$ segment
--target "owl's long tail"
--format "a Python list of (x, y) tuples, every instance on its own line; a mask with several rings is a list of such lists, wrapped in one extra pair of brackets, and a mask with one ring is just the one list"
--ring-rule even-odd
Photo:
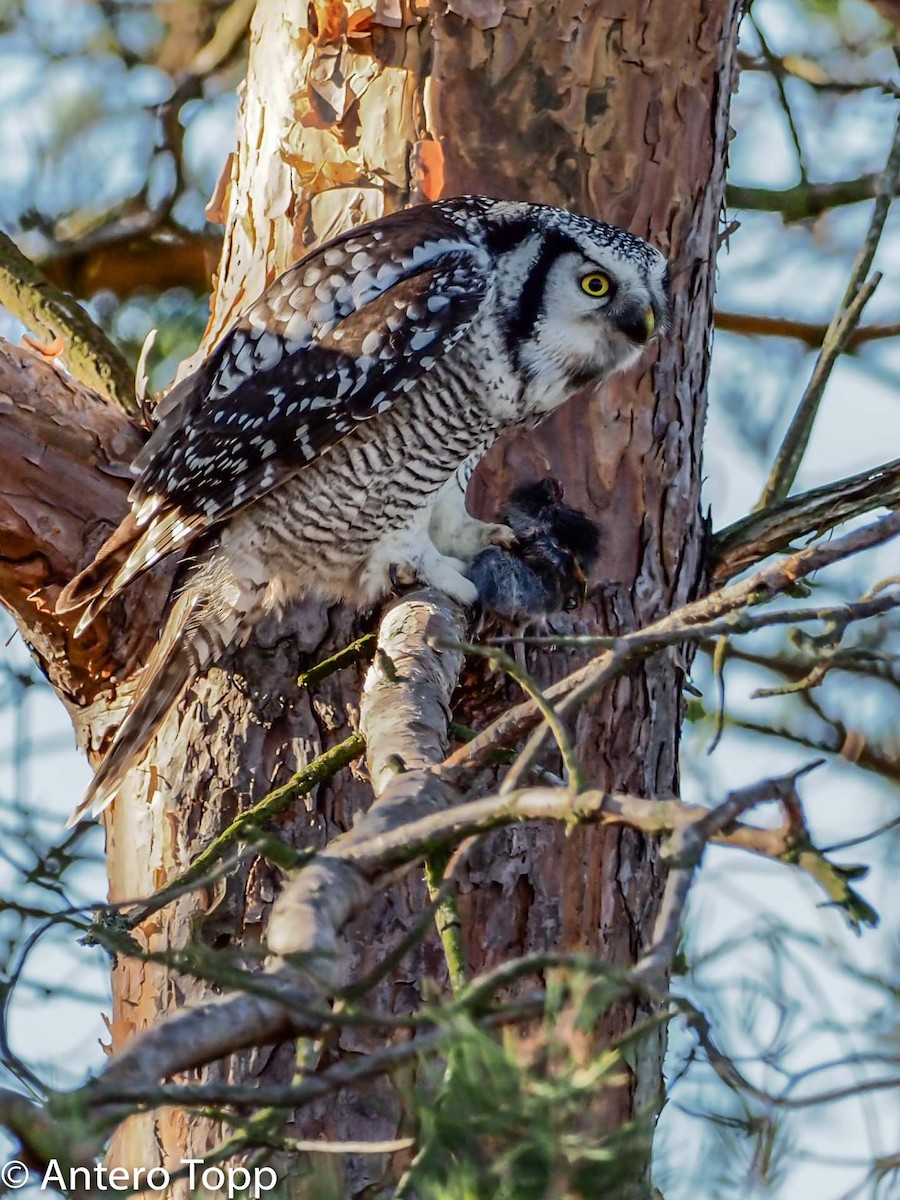
[(187, 687), (188, 683), (216, 661), (235, 638), (241, 623), (239, 612), (217, 612), (214, 619), (204, 619), (204, 595), (201, 589), (189, 588), (179, 598), (168, 619), (158, 642), (142, 671), (134, 699), (91, 783), (68, 823), (70, 828), (90, 810), (95, 817), (111, 803), (129, 771), (138, 763)]
[[(56, 612), (64, 613), (83, 608), (74, 632), (79, 637), (106, 605), (136, 578), (178, 548), (183, 553), (200, 532), (203, 516), (183, 513), (179, 508), (172, 508), (142, 524), (141, 511), (129, 513), (102, 546), (91, 563), (65, 586), (56, 601)], [(149, 503), (158, 503), (158, 497), (152, 497)]]
[(118, 576), (140, 538), (142, 532), (136, 525), (133, 514), (129, 513), (100, 549), (92, 562), (66, 585), (56, 600), (56, 611), (63, 614), (81, 608), (82, 612), (75, 630), (76, 637), (82, 633), (115, 594)]

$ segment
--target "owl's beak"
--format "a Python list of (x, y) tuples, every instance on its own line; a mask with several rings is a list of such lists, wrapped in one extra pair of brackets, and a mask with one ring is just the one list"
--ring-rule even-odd
[(657, 322), (654, 310), (651, 305), (632, 304), (623, 309), (617, 316), (616, 323), (621, 332), (631, 341), (637, 345), (643, 346), (652, 338), (657, 328)]

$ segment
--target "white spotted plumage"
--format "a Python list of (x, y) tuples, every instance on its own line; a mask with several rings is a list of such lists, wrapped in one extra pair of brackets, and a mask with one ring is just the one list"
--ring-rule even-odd
[[(396, 573), (440, 587), (465, 603), (476, 596), (466, 566), (488, 542), (509, 537), (507, 529), (475, 522), (465, 511), (464, 489), (474, 463), (503, 429), (534, 422), (588, 382), (598, 383), (635, 360), (666, 319), (665, 261), (660, 251), (623, 230), (545, 206), (463, 197), (401, 212), (340, 235), (277, 278), (235, 325), (194, 375), (178, 384), (157, 408), (157, 427), (135, 462), (131, 514), (59, 600), (60, 611), (85, 607), (80, 629), (135, 576), (174, 550), (185, 557), (180, 597), (141, 678), (138, 694), (81, 808), (103, 807), (146, 746), (189, 679), (229, 646), (240, 642), (260, 617), (307, 593), (369, 605), (387, 592)], [(609, 286), (603, 297), (588, 294), (581, 280), (600, 271)]]

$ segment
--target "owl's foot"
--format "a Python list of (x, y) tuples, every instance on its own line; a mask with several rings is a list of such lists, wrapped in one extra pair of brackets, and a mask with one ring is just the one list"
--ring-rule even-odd
[(430, 532), (436, 546), (443, 554), (460, 559), (467, 563), (471, 561), (488, 546), (497, 545), (510, 550), (516, 543), (517, 539), (513, 530), (505, 524), (482, 522), (465, 514), (464, 519), (451, 525), (445, 521), (436, 528), (433, 522)]
[(491, 545), (496, 545), (506, 549), (513, 549), (518, 541), (516, 533), (510, 526), (497, 523), (488, 523), (482, 526), (488, 539), (481, 548)]
[(477, 588), (465, 575), (466, 565), (462, 560), (442, 554), (431, 546), (427, 551), (415, 560), (392, 563), (389, 568), (389, 577), (394, 590), (409, 587), (417, 583), (443, 592), (463, 605), (473, 605), (477, 598)]
[(422, 582), (443, 592), (464, 606), (474, 605), (478, 598), (477, 588), (465, 575), (466, 564), (458, 559), (436, 553), (434, 557), (420, 567), (419, 577)]
[(473, 605), (477, 599), (477, 588), (465, 575), (466, 565), (462, 560), (442, 554), (434, 548), (417, 562), (392, 563), (390, 574), (394, 586), (409, 586), (415, 583), (441, 591), (465, 606)]
[(411, 564), (405, 563), (392, 563), (389, 567), (388, 572), (392, 591), (397, 591), (414, 586), (419, 579)]
[(464, 605), (472, 605), (478, 597), (476, 587), (466, 576), (467, 564), (462, 557), (443, 553), (434, 544), (425, 530), (419, 526), (399, 531), (382, 540), (364, 567), (359, 580), (358, 591), (373, 602), (392, 590), (417, 584), (440, 590)]

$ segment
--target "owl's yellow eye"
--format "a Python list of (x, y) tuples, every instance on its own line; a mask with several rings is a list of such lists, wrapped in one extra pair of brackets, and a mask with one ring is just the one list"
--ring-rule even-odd
[(600, 298), (605, 296), (610, 292), (611, 286), (610, 278), (601, 272), (592, 272), (582, 277), (581, 282), (582, 291), (595, 298)]

